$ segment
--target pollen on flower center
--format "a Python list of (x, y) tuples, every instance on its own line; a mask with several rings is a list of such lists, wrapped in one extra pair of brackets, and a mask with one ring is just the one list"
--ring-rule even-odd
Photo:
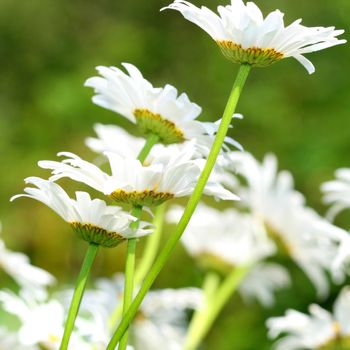
[(218, 40), (217, 43), (221, 50), (224, 56), (228, 59), (236, 63), (244, 63), (249, 64), (253, 66), (262, 67), (268, 66), (280, 60), (284, 57), (284, 54), (275, 50), (276, 49), (269, 48), (261, 49), (263, 48), (254, 47), (243, 49), (240, 44), (236, 44), (229, 40)]
[(104, 247), (109, 247), (111, 248), (116, 246), (120, 243), (126, 239), (120, 234), (116, 232), (112, 232), (91, 224), (83, 224), (79, 222), (71, 222), (70, 225), (80, 238), (84, 239), (90, 243), (94, 243), (100, 245)]
[(137, 124), (144, 134), (153, 133), (159, 136), (160, 140), (165, 144), (178, 143), (185, 141), (184, 134), (182, 130), (181, 130), (172, 122), (158, 114), (152, 112), (147, 109), (136, 109), (132, 112), (136, 119)]
[(117, 202), (120, 203), (126, 203), (139, 206), (152, 206), (159, 205), (164, 202), (174, 197), (174, 194), (167, 192), (156, 192), (155, 190), (133, 191), (128, 192), (124, 190), (119, 189), (111, 193), (109, 196)]

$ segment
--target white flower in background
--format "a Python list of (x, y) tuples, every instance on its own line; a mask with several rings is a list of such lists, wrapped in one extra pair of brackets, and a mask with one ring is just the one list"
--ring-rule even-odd
[[(181, 240), (185, 248), (191, 256), (195, 257), (203, 267), (214, 267), (225, 270), (236, 266), (249, 265), (257, 262), (275, 253), (275, 246), (272, 241), (268, 238), (261, 224), (250, 215), (245, 213), (241, 213), (233, 209), (218, 210), (200, 203), (192, 217)], [(167, 214), (168, 222), (177, 223), (181, 217), (184, 208), (175, 206), (170, 209)]]
[[(290, 282), (288, 273), (284, 268), (276, 264), (262, 263), (265, 258), (274, 254), (276, 250), (274, 243), (268, 238), (262, 224), (248, 213), (241, 213), (233, 209), (217, 210), (200, 203), (191, 220), (182, 238), (182, 242), (188, 253), (196, 259), (200, 266), (206, 269), (214, 269), (226, 273), (239, 266), (251, 265), (251, 269), (239, 286), (239, 292), (246, 301), (255, 298), (265, 306), (271, 306), (274, 300), (273, 291), (289, 286)], [(173, 223), (178, 223), (183, 211), (182, 207), (174, 206), (167, 212), (167, 220)]]
[(290, 277), (288, 271), (283, 266), (273, 263), (259, 263), (252, 268), (241, 283), (238, 289), (240, 294), (245, 301), (249, 302), (253, 299), (257, 299), (264, 307), (271, 307), (275, 301), (274, 291), (288, 287), (289, 287), (291, 283)]
[(19, 342), (17, 334), (6, 329), (0, 326), (0, 349), (7, 350), (37, 350), (37, 349), (31, 346), (25, 346)]
[[(161, 346), (162, 350), (182, 350), (183, 345), (185, 338), (188, 321), (186, 311), (196, 309), (202, 302), (202, 294), (201, 290), (194, 288), (183, 288), (181, 289), (174, 289), (154, 290), (149, 292), (142, 303), (138, 313), (130, 328), (130, 344), (137, 350), (152, 350), (157, 349)], [(86, 318), (78, 320), (79, 334), (83, 334), (90, 335), (90, 339), (92, 343), (99, 344), (103, 350), (108, 343), (115, 325), (110, 325), (110, 318), (112, 313), (122, 300), (124, 277), (120, 274), (116, 274), (112, 279), (104, 278), (96, 280), (96, 288), (87, 290), (81, 305), (81, 314), (90, 314)], [(69, 300), (71, 292), (64, 294), (64, 300)]]
[[(137, 137), (130, 134), (121, 127), (114, 125), (95, 124), (94, 129), (97, 135), (97, 138), (90, 137), (86, 139), (86, 145), (93, 151), (101, 155), (106, 152), (113, 152), (124, 158), (132, 158), (136, 159), (138, 155), (145, 143), (144, 138)], [(219, 124), (218, 122), (212, 123), (203, 123), (201, 124), (207, 129), (207, 134), (202, 136), (198, 139), (193, 139), (180, 144), (179, 143), (167, 145), (161, 144), (154, 145), (146, 161), (146, 163), (159, 156), (177, 153), (184, 147), (187, 147), (188, 142), (192, 142), (195, 148), (193, 159), (207, 157), (211, 149)], [(231, 138), (226, 136), (221, 155), (230, 150), (230, 146), (242, 149), (241, 145)], [(241, 118), (243, 117), (237, 114), (236, 113), (235, 118)]]
[(200, 122), (195, 120), (201, 112), (201, 108), (196, 104), (190, 101), (185, 93), (178, 96), (177, 89), (170, 85), (167, 85), (163, 88), (156, 88), (142, 76), (141, 72), (137, 68), (131, 64), (123, 63), (124, 68), (127, 70), (127, 74), (115, 67), (106, 67), (100, 66), (96, 68), (102, 77), (93, 77), (87, 80), (85, 85), (94, 88), (96, 94), (93, 98), (93, 102), (98, 105), (111, 110), (121, 115), (135, 124), (146, 134), (153, 133), (158, 135), (161, 142), (168, 144), (181, 142), (195, 138), (200, 138), (207, 133), (206, 127)]
[[(186, 196), (192, 193), (201, 171), (201, 164), (191, 159), (194, 151), (193, 144), (189, 145), (173, 155), (165, 155), (153, 159), (152, 163), (146, 165), (142, 164), (139, 160), (120, 157), (118, 154), (109, 152), (105, 153), (108, 159), (112, 174), (113, 175), (109, 175), (93, 164), (83, 160), (77, 156), (71, 153), (61, 153), (58, 155), (68, 157), (61, 162), (51, 161), (40, 161), (39, 166), (46, 169), (51, 169), (53, 176), (49, 179), (54, 181), (64, 177), (68, 177), (76, 181), (84, 183), (110, 197), (120, 203), (129, 203), (133, 205), (149, 206), (158, 205), (172, 198)], [(223, 188), (220, 184), (208, 181), (204, 192), (210, 195), (214, 195), (222, 199), (233, 200), (238, 198), (229, 191)]]
[(324, 202), (329, 205), (331, 205), (328, 215), (329, 219), (334, 219), (335, 216), (345, 209), (350, 208), (350, 169), (342, 168), (335, 171), (336, 178), (335, 180), (324, 183), (321, 188), (324, 193)]
[(226, 58), (238, 63), (245, 63), (255, 66), (263, 67), (288, 57), (293, 57), (305, 67), (309, 73), (313, 73), (315, 69), (311, 62), (302, 55), (321, 50), (332, 46), (345, 43), (347, 41), (336, 38), (345, 31), (337, 30), (333, 27), (306, 27), (300, 24), (300, 19), (285, 27), (283, 18), (284, 14), (277, 10), (273, 11), (265, 19), (259, 8), (252, 2), (245, 3), (241, 0), (231, 0), (231, 5), (217, 7), (219, 15), (205, 7), (198, 8), (189, 2), (180, 0), (176, 0), (165, 9), (173, 9), (179, 11), (188, 20), (196, 24), (209, 34), (217, 43)]
[(291, 174), (285, 171), (278, 172), (276, 158), (272, 155), (267, 155), (261, 164), (249, 153), (231, 152), (232, 167), (243, 179), (240, 186), (236, 184), (240, 182), (240, 177), (235, 177), (232, 182), (234, 187), (241, 199), (240, 204), (250, 211), (254, 216), (264, 224), (268, 234), (275, 242), (279, 248), (279, 251), (291, 257), (308, 276), (315, 286), (319, 295), (325, 295), (328, 290), (328, 281), (325, 271), (330, 269), (336, 255), (338, 245), (336, 238), (333, 234), (335, 228), (311, 209), (306, 207), (304, 198), (301, 193), (295, 191)]
[[(65, 314), (63, 305), (54, 299), (50, 300), (43, 300), (35, 295), (23, 289), (18, 295), (8, 291), (0, 291), (0, 301), (5, 311), (16, 316), (19, 320), (21, 324), (17, 333), (19, 342), (23, 345), (23, 349), (31, 349), (31, 346), (37, 346), (41, 349), (54, 350), (58, 349), (60, 344), (63, 333), (63, 327), (65, 319)], [(77, 333), (73, 333), (70, 344), (70, 350), (93, 350)]]
[(21, 197), (28, 197), (42, 202), (53, 210), (67, 222), (77, 234), (81, 238), (89, 242), (101, 245), (105, 247), (114, 247), (123, 241), (129, 238), (138, 237), (150, 233), (150, 229), (145, 228), (146, 223), (142, 222), (139, 230), (130, 229), (130, 225), (136, 218), (122, 211), (121, 208), (114, 206), (107, 206), (105, 202), (99, 199), (91, 199), (89, 194), (85, 192), (76, 192), (76, 200), (70, 198), (64, 190), (56, 183), (36, 177), (30, 177), (25, 180), (27, 184), (32, 184), (38, 188), (26, 187), (24, 190), (26, 194), (20, 194), (11, 198), (11, 200)]
[(135, 350), (151, 350), (158, 349), (161, 344), (162, 350), (182, 350), (185, 342), (188, 321), (186, 311), (198, 309), (202, 302), (202, 294), (201, 290), (194, 288), (184, 288), (180, 289), (171, 289), (157, 290), (149, 292), (142, 303), (139, 314), (136, 318), (132, 328), (132, 332), (135, 344)]
[(350, 291), (349, 287), (344, 287), (334, 305), (334, 310), (332, 314), (319, 306), (314, 304), (309, 307), (310, 315), (304, 314), (294, 310), (288, 310), (285, 316), (271, 318), (266, 322), (269, 329), (269, 336), (274, 339), (283, 333), (288, 333), (276, 343), (276, 349), (281, 350), (330, 349), (350, 349)]
[[(2, 269), (14, 279), (21, 287), (29, 289), (36, 289), (44, 291), (46, 287), (51, 285), (55, 282), (55, 278), (51, 274), (44, 270), (35, 266), (31, 265), (29, 259), (24, 253), (14, 252), (8, 249), (7, 248), (4, 241), (0, 238), (0, 268)], [(0, 225), (0, 236), (1, 234), (1, 223)]]

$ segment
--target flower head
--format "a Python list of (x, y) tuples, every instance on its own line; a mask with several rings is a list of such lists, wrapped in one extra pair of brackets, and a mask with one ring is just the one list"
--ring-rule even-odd
[(25, 180), (27, 184), (32, 184), (38, 188), (26, 187), (25, 190), (26, 194), (20, 194), (11, 198), (11, 200), (21, 197), (28, 197), (39, 201), (45, 204), (53, 210), (67, 222), (68, 222), (79, 237), (89, 242), (101, 245), (105, 247), (114, 247), (126, 239), (144, 235), (151, 231), (145, 227), (145, 223), (141, 223), (141, 228), (137, 230), (130, 229), (130, 224), (136, 219), (115, 206), (107, 206), (105, 202), (99, 199), (91, 199), (89, 194), (85, 192), (76, 192), (76, 199), (71, 199), (63, 189), (56, 183), (36, 177), (30, 177)]
[(314, 211), (305, 205), (305, 200), (301, 193), (297, 192), (294, 188), (292, 175), (286, 171), (278, 172), (276, 158), (272, 155), (267, 155), (261, 164), (250, 153), (232, 152), (231, 156), (232, 166), (241, 177), (234, 177), (233, 186), (241, 198), (240, 204), (253, 215), (262, 222), (268, 235), (277, 245), (280, 253), (288, 256), (293, 259), (308, 276), (315, 286), (320, 296), (326, 294), (328, 287), (328, 282), (325, 270), (329, 270), (338, 250), (337, 238), (334, 234), (334, 226), (321, 217)]
[(146, 134), (153, 133), (159, 136), (161, 142), (167, 144), (178, 143), (198, 137), (206, 133), (206, 130), (200, 121), (195, 120), (201, 112), (201, 108), (196, 104), (190, 101), (185, 92), (178, 96), (176, 88), (170, 85), (166, 85), (162, 88), (156, 88), (142, 76), (141, 72), (136, 67), (131, 64), (123, 63), (127, 73), (115, 67), (106, 67), (100, 66), (96, 68), (103, 77), (93, 77), (87, 80), (85, 85), (94, 88), (96, 94), (93, 98), (93, 102), (98, 105), (111, 110), (120, 114), (138, 126), (141, 131)]
[(339, 213), (345, 209), (350, 208), (350, 169), (346, 168), (336, 170), (336, 179), (325, 183), (322, 186), (322, 190), (324, 193), (324, 203), (332, 205), (328, 213), (328, 218), (333, 219)]
[(269, 335), (272, 339), (283, 333), (288, 333), (276, 343), (276, 350), (322, 349), (348, 349), (350, 344), (350, 319), (349, 315), (350, 309), (350, 291), (349, 287), (344, 287), (334, 305), (334, 310), (333, 314), (317, 305), (314, 304), (309, 307), (310, 316), (294, 310), (288, 310), (285, 316), (271, 318), (266, 322), (269, 329)]
[(315, 69), (311, 62), (302, 55), (347, 42), (344, 40), (340, 40), (336, 37), (342, 34), (344, 30), (336, 30), (332, 27), (306, 27), (300, 24), (302, 20), (297, 20), (286, 27), (283, 20), (284, 14), (277, 10), (273, 11), (265, 19), (259, 8), (252, 2), (245, 3), (241, 0), (232, 0), (230, 5), (218, 7), (219, 16), (204, 6), (199, 8), (187, 1), (176, 0), (166, 8), (179, 11), (188, 20), (196, 24), (208, 33), (217, 43), (226, 58), (238, 63), (262, 67), (267, 66), (286, 57), (294, 57), (307, 69), (309, 73), (313, 73)]
[[(159, 157), (155, 157), (151, 163), (146, 165), (135, 159), (124, 158), (115, 153), (107, 152), (105, 154), (108, 158), (112, 174), (113, 175), (109, 175), (93, 164), (83, 160), (74, 154), (65, 152), (58, 155), (68, 157), (61, 162), (49, 161), (42, 161), (38, 164), (43, 168), (52, 169), (53, 176), (50, 179), (54, 181), (63, 177), (68, 177), (76, 181), (82, 182), (110, 197), (119, 203), (128, 203), (133, 205), (146, 206), (151, 206), (158, 205), (172, 198), (186, 196), (190, 194), (194, 188), (201, 171), (201, 167), (196, 160), (191, 160), (194, 150), (191, 144), (180, 152), (176, 152), (171, 155), (167, 154)], [(219, 198), (231, 200), (237, 199), (236, 196), (216, 183), (209, 182), (206, 187), (206, 193), (218, 196)]]
[[(40, 290), (44, 291), (46, 287), (51, 285), (55, 282), (55, 278), (51, 274), (44, 270), (40, 268), (34, 266), (30, 264), (28, 256), (22, 253), (12, 251), (7, 248), (4, 241), (0, 237), (0, 268), (10, 275), (22, 288), (29, 289)], [(1, 223), (0, 225), (0, 234), (1, 232)]]

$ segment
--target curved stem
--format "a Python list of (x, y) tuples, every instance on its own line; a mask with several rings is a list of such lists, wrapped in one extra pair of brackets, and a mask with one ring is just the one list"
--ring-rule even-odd
[(82, 298), (85, 288), (88, 276), (92, 265), (95, 259), (97, 252), (99, 246), (93, 243), (90, 243), (77, 280), (76, 285), (72, 299), (68, 314), (67, 320), (66, 320), (64, 332), (59, 350), (64, 350), (68, 349), (69, 342), (71, 334), (73, 330), (75, 321), (78, 313)]
[(182, 235), (192, 215), (198, 204), (207, 181), (214, 166), (220, 151), (229, 127), (239, 99), (243, 87), (245, 83), (250, 70), (252, 66), (244, 64), (240, 68), (225, 109), (224, 114), (206, 163), (195, 188), (190, 198), (183, 214), (175, 230), (172, 234), (149, 272), (146, 276), (144, 282), (126, 314), (125, 315), (107, 347), (107, 350), (113, 350), (133, 319), (142, 301), (158, 275), (167, 261)]
[(240, 283), (244, 278), (250, 269), (250, 266), (242, 266), (234, 269), (217, 289), (209, 294), (205, 292), (206, 302), (203, 309), (199, 309), (196, 313), (190, 325), (185, 345), (183, 350), (195, 350), (199, 345), (208, 332), (222, 309), (236, 290)]

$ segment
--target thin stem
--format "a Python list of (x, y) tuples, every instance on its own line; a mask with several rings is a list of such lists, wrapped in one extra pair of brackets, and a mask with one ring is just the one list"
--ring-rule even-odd
[(142, 163), (143, 163), (149, 154), (154, 145), (159, 141), (159, 136), (156, 134), (150, 133), (152, 134), (149, 134), (146, 140), (146, 142), (139, 154), (137, 158)]
[(147, 241), (142, 258), (138, 264), (139, 267), (137, 268), (135, 276), (135, 284), (138, 285), (142, 282), (144, 278), (150, 269), (155, 259), (158, 250), (163, 229), (165, 209), (166, 209), (166, 204), (161, 204), (163, 205), (158, 206), (155, 211), (155, 215), (153, 220), (153, 224), (155, 228), (153, 233), (147, 237)]
[[(125, 272), (125, 283), (124, 287), (123, 308), (123, 315), (125, 314), (128, 308), (132, 301), (134, 284), (135, 259), (137, 238), (132, 238), (128, 240), (127, 247), (127, 254)], [(132, 215), (138, 219), (129, 226), (134, 229), (137, 229), (139, 225), (139, 220), (142, 214), (142, 206), (135, 206), (132, 211)], [(120, 341), (118, 350), (126, 350), (128, 343), (128, 331), (126, 331)]]
[(244, 266), (233, 269), (232, 271), (215, 291), (210, 294), (206, 294), (206, 304), (204, 308), (198, 311), (198, 316), (196, 315), (191, 323), (184, 348), (184, 350), (195, 350), (199, 345), (210, 329), (222, 309), (236, 290), (240, 283), (244, 278), (250, 269), (250, 266)]
[(198, 204), (207, 181), (214, 166), (220, 151), (229, 127), (239, 99), (243, 87), (245, 83), (250, 70), (252, 66), (243, 64), (240, 68), (225, 109), (224, 114), (206, 163), (195, 188), (190, 198), (183, 214), (175, 230), (172, 234), (149, 272), (145, 277), (144, 282), (126, 314), (125, 314), (111, 340), (107, 347), (107, 350), (114, 350), (118, 342), (128, 327), (131, 321), (134, 317), (143, 299), (167, 261), (182, 235), (192, 215)]
[(90, 243), (82, 265), (80, 273), (77, 280), (76, 285), (65, 325), (64, 333), (59, 350), (64, 350), (68, 349), (69, 342), (71, 334), (73, 330), (75, 321), (77, 316), (88, 277), (91, 267), (95, 259), (97, 252), (99, 246), (93, 243)]
[[(134, 282), (136, 286), (140, 284), (151, 267), (153, 263), (157, 253), (159, 246), (163, 227), (166, 204), (162, 204), (155, 209), (155, 215), (153, 220), (153, 224), (155, 228), (153, 233), (147, 237), (147, 241), (145, 249), (142, 257), (136, 269), (135, 276), (135, 282)], [(117, 306), (111, 315), (109, 322), (109, 327), (113, 330), (122, 315), (123, 306), (120, 302)]]
[[(132, 301), (134, 285), (135, 263), (136, 250), (137, 238), (132, 238), (128, 240), (127, 247), (127, 252), (125, 272), (125, 280), (123, 302), (123, 315), (125, 314), (128, 308)], [(147, 138), (146, 141), (137, 158), (142, 164), (149, 154), (154, 145), (158, 142), (159, 138), (157, 134), (150, 133)], [(138, 219), (129, 226), (133, 229), (138, 230), (140, 218), (142, 214), (142, 206), (134, 206), (131, 214)], [(126, 350), (128, 343), (128, 331), (126, 331), (120, 341), (118, 350)]]

